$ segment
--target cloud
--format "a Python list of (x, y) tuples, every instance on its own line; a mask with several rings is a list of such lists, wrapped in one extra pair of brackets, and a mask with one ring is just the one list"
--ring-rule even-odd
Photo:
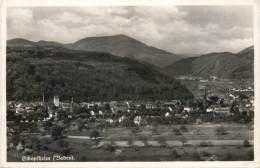
[(30, 29), (29, 29), (28, 25), (32, 25), (33, 19), (33, 13), (31, 10), (27, 9), (20, 8), (12, 9), (9, 8), (8, 10), (7, 17), (7, 21), (8, 25), (12, 25), (10, 26), (10, 30), (8, 26), (8, 34), (9, 34), (13, 35), (10, 37), (14, 37), (17, 35), (25, 35), (25, 36), (29, 34)]
[(148, 45), (157, 47), (175, 53), (202, 53), (228, 51), (236, 52), (245, 48), (253, 44), (253, 31), (252, 20), (253, 16), (252, 9), (248, 6), (169, 6), (132, 6), (128, 7), (41, 7), (19, 8), (8, 8), (7, 12), (8, 26), (7, 32), (8, 39), (15, 38), (24, 38), (35, 41), (44, 40), (55, 41), (65, 43), (71, 43), (86, 37), (111, 35), (120, 34), (124, 34), (143, 42)]

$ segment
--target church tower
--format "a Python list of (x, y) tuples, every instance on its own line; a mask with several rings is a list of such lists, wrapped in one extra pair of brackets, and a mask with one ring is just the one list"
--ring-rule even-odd
[(203, 100), (202, 100), (204, 108), (206, 109), (208, 106), (207, 95), (207, 91), (205, 86), (204, 88), (204, 93)]

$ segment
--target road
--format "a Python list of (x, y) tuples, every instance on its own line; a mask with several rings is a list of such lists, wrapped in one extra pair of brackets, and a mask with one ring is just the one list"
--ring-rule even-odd
[[(243, 141), (245, 140), (205, 140), (187, 140), (187, 141), (186, 145), (193, 146), (200, 146), (200, 143), (203, 142), (211, 142), (213, 146), (239, 146), (243, 145)], [(178, 140), (170, 140), (166, 141), (167, 146), (183, 146), (183, 144)], [(113, 141), (115, 145), (122, 147), (127, 147), (128, 145), (128, 141)], [(90, 140), (90, 137), (88, 136), (67, 136), (67, 138), (78, 139), (83, 139)], [(148, 141), (148, 145), (155, 146), (160, 146), (160, 143), (157, 141), (152, 140), (154, 141)], [(141, 141), (133, 141), (133, 145), (136, 146), (144, 146), (144, 143)], [(105, 140), (100, 142), (99, 146), (102, 146), (110, 141)], [(253, 140), (249, 140), (250, 144), (253, 145), (254, 143), (254, 141)], [(99, 138), (102, 139), (102, 137)]]

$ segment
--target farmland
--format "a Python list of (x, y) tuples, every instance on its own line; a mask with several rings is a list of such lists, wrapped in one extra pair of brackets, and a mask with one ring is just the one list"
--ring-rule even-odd
[[(96, 138), (90, 138), (94, 129), (83, 129), (80, 135), (67, 133), (63, 139), (57, 140), (52, 140), (50, 135), (38, 136), (39, 141), (43, 143), (45, 147), (45, 150), (41, 151), (40, 155), (52, 156), (58, 153), (62, 153), (68, 155), (72, 155), (76, 161), (184, 161), (217, 160), (253, 160), (253, 132), (252, 125), (238, 124), (233, 123), (231, 124), (207, 124), (187, 125), (183, 126), (187, 129), (181, 129), (182, 125), (139, 126), (138, 128), (109, 128), (101, 130), (97, 130), (101, 134)], [(8, 156), (9, 161), (20, 161), (24, 153), (9, 149)], [(226, 133), (222, 135), (218, 135), (215, 130), (219, 127), (223, 127), (226, 131)], [(36, 151), (30, 156), (37, 156), (40, 154)], [(249, 145), (245, 146), (244, 141), (248, 139)], [(183, 144), (181, 138), (185, 138), (185, 142)], [(178, 134), (174, 130), (180, 130)]]

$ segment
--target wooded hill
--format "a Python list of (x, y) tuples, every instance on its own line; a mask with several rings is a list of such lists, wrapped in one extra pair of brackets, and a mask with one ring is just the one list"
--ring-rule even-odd
[(141, 63), (135, 60), (125, 57), (114, 56), (110, 54), (101, 52), (90, 52), (78, 50), (73, 50), (60, 47), (57, 45), (49, 47), (29, 45), (27, 46), (7, 46), (7, 100), (37, 101), (41, 101), (43, 92), (46, 100), (52, 101), (54, 95), (59, 95), (61, 101), (70, 100), (73, 96), (75, 101), (79, 102), (86, 101), (99, 101), (122, 100), (159, 100), (186, 99), (194, 97), (180, 82), (156, 70), (150, 65), (145, 63)]

